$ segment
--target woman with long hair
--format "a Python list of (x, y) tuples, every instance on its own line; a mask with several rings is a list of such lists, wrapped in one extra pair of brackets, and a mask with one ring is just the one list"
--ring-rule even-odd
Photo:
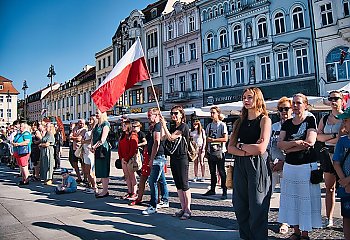
[(32, 149), (30, 157), (31, 161), (33, 164), (33, 177), (32, 177), (34, 181), (40, 181), (40, 152), (39, 145), (41, 142), (42, 137), (41, 132), (39, 128), (39, 125), (41, 129), (41, 126), (38, 122), (34, 122), (32, 125), (32, 143), (31, 147)]
[(42, 137), (41, 142), (39, 145), (40, 151), (40, 176), (43, 181), (44, 179), (44, 184), (47, 185), (52, 185), (53, 173), (55, 164), (54, 151), (55, 138), (54, 137), (55, 132), (55, 128), (53, 124), (51, 123), (47, 123), (46, 126), (45, 131), (46, 129), (45, 135)]
[(164, 132), (164, 137), (169, 141), (173, 142), (181, 138), (181, 140), (178, 146), (175, 150), (170, 156), (170, 161), (171, 169), (178, 194), (180, 201), (181, 206), (181, 210), (175, 213), (174, 216), (178, 217), (182, 220), (188, 220), (191, 216), (191, 192), (189, 186), (188, 178), (189, 170), (188, 150), (189, 136), (189, 128), (186, 122), (186, 117), (182, 106), (177, 105), (172, 107), (170, 113), (173, 124), (171, 127), (170, 131), (168, 130), (165, 119), (160, 115), (160, 119)]
[[(22, 176), (22, 180), (19, 183), (19, 185), (28, 185), (29, 183), (29, 178), (28, 161), (30, 157), (30, 151), (31, 141), (32, 141), (30, 132), (28, 130), (28, 126), (26, 122), (20, 122), (20, 125), (18, 133), (14, 136), (13, 143), (12, 142), (13, 148), (13, 155), (16, 160), (17, 160), (17, 164), (20, 168), (20, 172)], [(21, 154), (19, 148), (24, 147), (28, 145), (29, 151), (29, 152), (25, 154)]]
[(285, 162), (283, 168), (283, 177), (281, 181), (281, 186), (280, 205), (278, 221), (282, 223), (286, 223), (293, 226), (294, 232), (289, 239), (309, 239), (308, 232), (315, 228), (319, 228), (322, 226), (321, 215), (321, 192), (319, 184), (312, 184), (310, 181), (311, 171), (317, 169), (317, 159), (310, 155), (311, 149), (316, 141), (317, 133), (316, 120), (314, 116), (307, 113), (308, 99), (304, 94), (298, 93), (293, 96), (292, 102), (292, 106), (294, 117), (285, 121), (282, 125), (278, 141), (278, 147), (286, 153)]
[(97, 108), (96, 115), (97, 123), (92, 132), (92, 145), (91, 150), (95, 156), (95, 174), (97, 178), (101, 178), (103, 188), (101, 192), (94, 195), (97, 198), (109, 197), (108, 187), (109, 181), (110, 169), (111, 147), (107, 141), (107, 137), (110, 130), (110, 125), (107, 119), (107, 112), (102, 112)]
[(122, 167), (125, 179), (127, 184), (128, 192), (122, 199), (134, 200), (137, 198), (136, 189), (137, 182), (136, 179), (136, 175), (134, 171), (128, 165), (128, 164), (136, 154), (138, 150), (138, 137), (137, 133), (133, 131), (131, 122), (128, 120), (122, 123), (122, 134), (119, 142), (118, 153), (122, 163)]
[[(198, 181), (202, 182), (204, 180), (205, 174), (205, 169), (204, 158), (205, 154), (206, 138), (205, 130), (203, 128), (200, 121), (199, 120), (195, 120), (193, 124), (193, 130), (190, 134), (191, 139), (194, 141), (197, 148), (198, 155), (196, 159), (194, 161), (194, 175), (195, 175), (193, 180), (194, 182)], [(200, 165), (201, 175), (201, 177), (198, 177), (198, 165)]]
[(234, 171), (234, 183), (235, 189), (233, 199), (237, 219), (239, 226), (240, 237), (243, 239), (268, 239), (268, 216), (271, 194), (271, 173), (266, 152), (271, 130), (271, 121), (268, 115), (262, 92), (259, 88), (251, 87), (244, 90), (242, 99), (243, 105), (240, 117), (235, 123), (230, 139), (228, 148), (228, 152), (234, 155), (235, 162)]
[(341, 131), (342, 121), (341, 119), (337, 119), (336, 116), (344, 112), (342, 111), (343, 101), (343, 94), (338, 91), (333, 91), (329, 93), (328, 100), (332, 109), (330, 113), (322, 117), (319, 123), (317, 133), (317, 140), (323, 143), (326, 148), (322, 151), (321, 166), (324, 172), (324, 180), (326, 188), (325, 204), (326, 208), (326, 219), (323, 225), (325, 227), (333, 227), (333, 216), (335, 204), (335, 196), (336, 176), (336, 172), (333, 166), (332, 158), (334, 153), (334, 149), (339, 137), (338, 133)]
[(83, 157), (84, 165), (83, 172), (84, 170), (84, 175), (87, 176), (89, 186), (85, 189), (85, 193), (91, 193), (89, 194), (95, 193), (95, 195), (98, 191), (96, 184), (96, 180), (94, 172), (95, 172), (95, 158), (94, 154), (91, 150), (92, 131), (97, 123), (97, 119), (93, 114), (89, 119), (88, 125), (88, 129), (85, 133), (84, 137), (81, 143), (83, 147)]

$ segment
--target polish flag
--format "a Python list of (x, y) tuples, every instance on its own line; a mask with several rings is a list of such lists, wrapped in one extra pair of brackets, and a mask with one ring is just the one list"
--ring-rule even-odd
[(140, 40), (138, 37), (137, 40), (120, 60), (106, 78), (95, 91), (91, 95), (94, 102), (100, 111), (104, 112), (112, 108), (124, 92), (138, 82), (150, 79), (150, 77)]

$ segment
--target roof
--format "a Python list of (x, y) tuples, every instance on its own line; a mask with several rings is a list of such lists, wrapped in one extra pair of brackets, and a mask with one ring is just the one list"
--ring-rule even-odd
[[(160, 0), (156, 2), (148, 5), (147, 7), (142, 10), (145, 16), (145, 22), (148, 22), (156, 18), (160, 17), (166, 7), (168, 0)], [(152, 16), (152, 11), (153, 9), (157, 9), (157, 12), (156, 16)]]
[(17, 89), (13, 86), (12, 81), (2, 76), (0, 76), (0, 85), (4, 86), (2, 87), (4, 88), (0, 89), (0, 94), (7, 94), (9, 92), (11, 94), (19, 94), (19, 90), (18, 92)]

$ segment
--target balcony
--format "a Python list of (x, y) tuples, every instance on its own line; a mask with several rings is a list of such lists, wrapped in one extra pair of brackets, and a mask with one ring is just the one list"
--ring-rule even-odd
[(186, 91), (181, 91), (183, 92), (177, 91), (178, 92), (167, 93), (167, 100), (165, 101), (172, 102), (183, 102), (190, 101), (190, 100), (199, 98), (202, 96), (202, 92), (200, 91), (194, 91), (188, 90)]

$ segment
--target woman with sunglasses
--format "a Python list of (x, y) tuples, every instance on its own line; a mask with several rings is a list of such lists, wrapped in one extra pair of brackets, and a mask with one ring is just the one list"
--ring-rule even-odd
[[(193, 124), (193, 130), (190, 134), (191, 137), (196, 144), (198, 153), (198, 157), (194, 160), (194, 174), (195, 176), (193, 180), (194, 182), (198, 181), (202, 182), (204, 181), (205, 171), (204, 156), (205, 156), (206, 136), (205, 131), (202, 127), (201, 123), (199, 120), (195, 120)], [(198, 177), (198, 165), (200, 165), (201, 173), (201, 177)]]
[(332, 109), (331, 113), (328, 114), (322, 117), (319, 123), (318, 127), (317, 136), (317, 140), (323, 143), (327, 147), (323, 149), (321, 161), (321, 166), (324, 172), (324, 178), (326, 189), (325, 205), (326, 207), (326, 219), (323, 225), (325, 227), (333, 227), (333, 216), (335, 204), (335, 196), (336, 174), (335, 170), (333, 166), (332, 158), (334, 153), (334, 149), (339, 137), (338, 133), (339, 133), (343, 121), (334, 117), (343, 113), (342, 109), (343, 103), (343, 96), (341, 92), (337, 91), (333, 91), (329, 93), (328, 100)]
[[(279, 184), (282, 177), (282, 171), (284, 163), (285, 158), (285, 154), (277, 147), (277, 142), (281, 129), (282, 124), (288, 119), (292, 118), (292, 106), (291, 108), (292, 103), (291, 99), (284, 96), (278, 100), (277, 107), (278, 115), (281, 120), (271, 125), (271, 135), (268, 150), (269, 148), (269, 153), (270, 165), (272, 172), (272, 193), (274, 193), (275, 187), (278, 182)], [(282, 223), (279, 229), (279, 234), (287, 234), (289, 226), (285, 223)]]
[(268, 216), (271, 194), (271, 173), (267, 159), (267, 149), (271, 128), (271, 121), (268, 115), (262, 92), (259, 88), (251, 87), (244, 90), (242, 100), (244, 105), (243, 106), (240, 117), (234, 124), (233, 131), (229, 141), (228, 152), (234, 155), (235, 162), (234, 169), (234, 191), (233, 200), (239, 228), (240, 238), (245, 239), (268, 239)]
[(161, 123), (165, 134), (165, 138), (169, 141), (175, 141), (179, 138), (183, 138), (180, 142), (174, 153), (170, 155), (170, 159), (171, 169), (177, 190), (181, 205), (181, 210), (175, 213), (174, 216), (178, 217), (182, 220), (188, 220), (191, 216), (191, 211), (190, 207), (191, 203), (191, 192), (189, 186), (188, 178), (189, 170), (188, 150), (189, 136), (189, 128), (186, 122), (186, 118), (185, 113), (182, 107), (176, 105), (171, 108), (171, 119), (174, 124), (171, 127), (170, 131), (168, 130), (165, 119), (161, 115), (160, 117)]
[(294, 233), (288, 238), (292, 240), (309, 239), (308, 233), (314, 228), (319, 228), (322, 226), (321, 215), (321, 192), (319, 184), (312, 184), (310, 181), (311, 171), (317, 169), (317, 160), (310, 156), (309, 149), (315, 144), (317, 135), (316, 124), (316, 120), (314, 116), (307, 114), (308, 99), (304, 94), (298, 93), (293, 96), (292, 106), (294, 117), (285, 121), (282, 125), (277, 146), (286, 153), (285, 162), (283, 168), (283, 176), (281, 183), (280, 207), (279, 212), (278, 221), (282, 223), (286, 223), (294, 226)]

